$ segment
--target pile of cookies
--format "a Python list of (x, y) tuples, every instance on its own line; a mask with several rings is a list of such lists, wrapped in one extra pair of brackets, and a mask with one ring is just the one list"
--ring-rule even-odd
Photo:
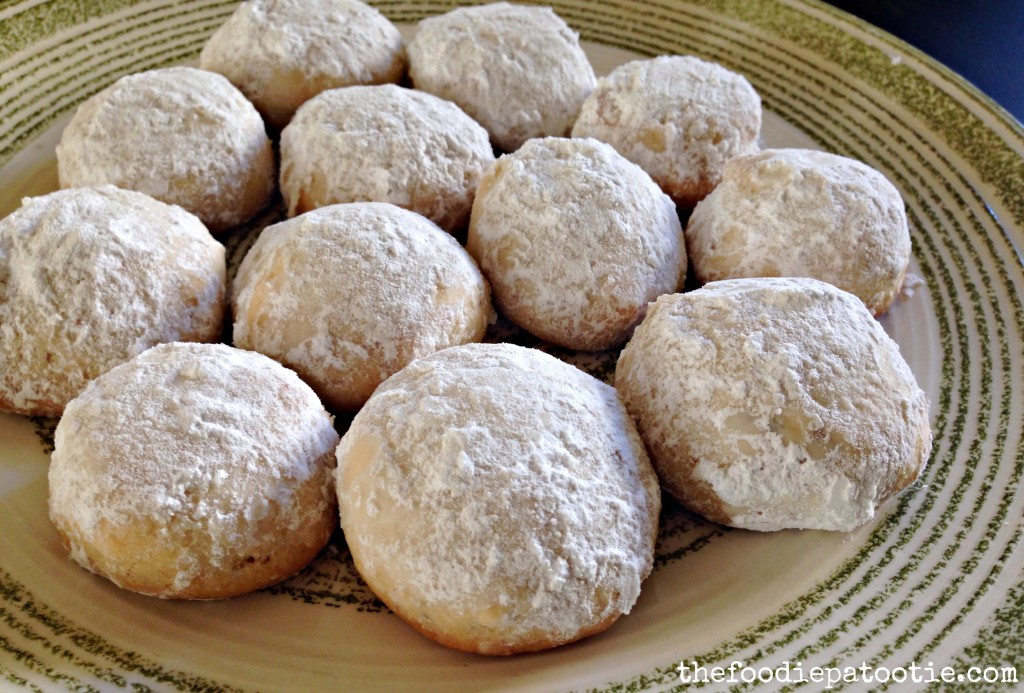
[[(881, 504), (919, 477), (931, 447), (927, 400), (893, 342), (874, 319), (898, 296), (909, 263), (910, 239), (900, 194), (881, 174), (858, 162), (822, 152), (759, 149), (761, 99), (743, 76), (694, 57), (666, 56), (628, 63), (597, 80), (573, 30), (549, 8), (495, 2), (423, 19), (408, 46), (387, 18), (357, 0), (249, 0), (208, 40), (198, 64), (125, 76), (81, 105), (56, 148), (62, 191), (31, 199), (0, 224), (0, 410), (60, 417), (50, 472), (50, 515), (74, 561), (128, 589), (165, 598), (212, 599), (242, 594), (291, 576), (317, 554), (340, 523), (358, 570), (377, 595), (413, 627), (449, 647), (491, 655), (551, 648), (602, 631), (632, 608), (651, 569), (663, 490), (713, 521), (750, 529), (810, 528), (847, 531), (871, 519)], [(498, 314), (547, 343), (578, 351), (621, 350), (613, 387), (537, 349), (483, 341)], [(278, 189), (290, 218), (263, 229), (229, 281), (221, 239), (265, 207)], [(340, 438), (331, 413), (356, 413)], [(231, 314), (231, 345), (218, 343), (225, 314)], [(682, 292), (689, 268), (704, 288)]]

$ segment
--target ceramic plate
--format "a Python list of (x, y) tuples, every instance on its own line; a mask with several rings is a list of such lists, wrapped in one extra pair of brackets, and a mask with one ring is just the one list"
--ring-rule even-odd
[[(602, 635), (543, 654), (489, 659), (450, 651), (419, 636), (381, 606), (357, 579), (340, 535), (305, 572), (273, 588), (230, 601), (176, 604), (125, 592), (69, 562), (47, 517), (46, 472), (54, 422), (0, 414), (0, 688), (59, 690), (360, 690), (383, 689), (648, 690), (680, 685), (680, 662), (686, 676), (730, 676), (736, 681), (774, 677), (770, 689), (806, 678), (818, 689), (841, 673), (840, 688), (873, 688), (883, 679), (989, 678), (970, 690), (1004, 689), (1009, 670), (1023, 668), (1024, 576), (1024, 495), (1019, 491), (1024, 471), (1024, 132), (1007, 115), (950, 72), (887, 35), (818, 3), (797, 0), (591, 1), (553, 3), (557, 12), (580, 31), (599, 73), (630, 57), (672, 53), (697, 54), (747, 75), (768, 108), (763, 144), (812, 146), (859, 158), (887, 173), (905, 197), (915, 243), (912, 271), (921, 283), (883, 319), (931, 400), (935, 448), (924, 476), (870, 525), (850, 534), (794, 531), (762, 535), (708, 524), (667, 503), (653, 572), (633, 612)], [(231, 12), (232, 2), (0, 1), (0, 213), (10, 213), (24, 196), (56, 189), (54, 146), (70, 113), (82, 100), (126, 72), (194, 60), (205, 39)], [(410, 25), (455, 3), (378, 2), (391, 19)], [(246, 235), (229, 238), (235, 256), (244, 250)]]

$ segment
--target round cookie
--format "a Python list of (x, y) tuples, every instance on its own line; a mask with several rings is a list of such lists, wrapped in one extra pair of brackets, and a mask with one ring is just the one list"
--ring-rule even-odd
[(663, 486), (687, 507), (714, 521), (736, 527), (765, 531), (793, 528), (849, 531), (871, 519), (882, 504), (919, 477), (931, 450), (928, 403), (895, 344), (857, 298), (826, 283), (806, 278), (765, 278), (716, 282), (694, 292), (660, 297), (619, 357), (614, 383), (643, 436)]
[(199, 67), (223, 74), (252, 101), (270, 126), (278, 130), (283, 129), (301, 104), (324, 90), (359, 84), (378, 84), (402, 81), (406, 66), (404, 40), (395, 26), (377, 10), (357, 0), (249, 0), (242, 3), (221, 27), (217, 29), (204, 46), (199, 59)]
[(686, 231), (687, 246), (697, 279), (703, 282), (746, 277), (775, 276), (814, 277), (858, 296), (875, 316), (884, 313), (901, 290), (910, 258), (911, 242), (903, 201), (897, 189), (878, 171), (858, 161), (829, 153), (797, 149), (777, 149), (732, 159), (726, 165), (721, 184), (692, 212)]
[(0, 366), (0, 410), (29, 415), (59, 416), (68, 401), (80, 393), (91, 379), (158, 343), (173, 341), (216, 341), (221, 334), (225, 299), (225, 251), (194, 215), (138, 193), (105, 186), (98, 188), (75, 188), (24, 200), (21, 208), (0, 221)]
[(481, 182), (472, 211), (467, 247), (492, 285), (495, 303), (507, 318), (540, 338), (568, 348), (589, 351), (604, 350), (621, 344), (643, 317), (649, 302), (662, 294), (679, 290), (686, 275), (686, 253), (681, 227), (674, 204), (641, 169), (620, 156), (610, 146), (593, 139), (544, 138), (530, 141), (513, 154), (502, 156)]
[(656, 58), (625, 63), (598, 81), (597, 86), (583, 104), (572, 131), (573, 137), (594, 137), (610, 144), (625, 157), (641, 166), (680, 206), (691, 208), (714, 188), (720, 179), (725, 162), (733, 156), (757, 152), (762, 113), (760, 97), (744, 77), (720, 65), (690, 56), (661, 56)]
[(327, 542), (337, 524), (332, 474), (338, 434), (315, 394), (292, 373), (267, 357), (222, 345), (171, 343), (156, 347), (102, 375), (69, 405), (55, 432), (55, 448), (49, 470), (49, 508), (51, 518), (75, 562), (127, 589), (161, 598), (210, 599), (240, 595), (280, 581), (304, 567)]
[(578, 35), (550, 8), (496, 2), (474, 7), (461, 8), (420, 21), (416, 34), (408, 46), (410, 76), (415, 87), (456, 103), (487, 129), (495, 146), (505, 151), (514, 151), (528, 139), (545, 136), (563, 136), (568, 134), (584, 100), (594, 87), (596, 80), (593, 70), (579, 43)]
[(384, 383), (357, 415), (338, 448), (336, 478), (342, 526), (355, 563), (365, 581), (391, 609), (427, 637), (459, 650), (493, 655), (534, 651), (567, 643), (604, 630), (631, 609), (651, 568), (661, 501), (656, 477), (636, 430), (612, 387), (542, 352), (506, 344), (474, 344), (447, 349), (418, 360)]
[(324, 92), (305, 104), (281, 136), (281, 189), (290, 217), (329, 204), (367, 201), (388, 202), (419, 213), (450, 232), (465, 229), (479, 180), (495, 159), (485, 130), (452, 103), (426, 93), (391, 85), (351, 87)]
[(198, 216), (212, 233), (218, 233), (249, 219), (266, 204), (274, 188), (276, 170), (273, 152), (259, 113), (231, 83), (219, 74), (187, 67), (170, 67), (128, 75), (83, 102), (65, 129), (56, 150), (61, 188), (110, 185), (142, 192), (162, 201), (178, 205)]
[(481, 340), (492, 315), (487, 284), (472, 259), (455, 239), (421, 216), (386, 203), (355, 203), (325, 207), (266, 228), (242, 261), (234, 286), (234, 345), (264, 353), (298, 372), (329, 406), (342, 411), (360, 407), (380, 383), (412, 360), (449, 346)]

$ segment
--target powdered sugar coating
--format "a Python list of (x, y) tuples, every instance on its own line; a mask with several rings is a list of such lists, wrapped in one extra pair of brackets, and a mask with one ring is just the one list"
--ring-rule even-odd
[(126, 588), (160, 597), (201, 599), (233, 596), (276, 582), (300, 569), (323, 547), (336, 525), (332, 454), (339, 440), (331, 419), (314, 394), (297, 376), (267, 357), (222, 345), (171, 343), (154, 348), (94, 380), (82, 395), (71, 402), (57, 428), (49, 476), (51, 517), (77, 562)]
[(692, 213), (686, 231), (687, 245), (697, 279), (704, 282), (743, 277), (774, 276), (800, 276), (821, 279), (858, 296), (876, 316), (884, 312), (901, 290), (910, 257), (911, 241), (903, 201), (897, 189), (880, 172), (856, 160), (824, 152), (796, 149), (775, 149), (729, 160), (720, 184)]
[(424, 215), (449, 232), (465, 228), (479, 180), (495, 159), (485, 130), (454, 104), (426, 93), (390, 85), (352, 87), (324, 92), (305, 104), (281, 136), (281, 190), (291, 216), (330, 204), (366, 201), (388, 202)]
[(648, 303), (661, 294), (679, 290), (686, 273), (686, 253), (681, 227), (674, 204), (641, 169), (615, 152), (610, 146), (593, 139), (548, 138), (529, 141), (514, 154), (502, 156), (483, 179), (474, 203), (467, 246), (492, 285), (496, 304), (509, 319), (542, 339), (570, 348), (590, 351), (606, 349), (622, 343), (643, 317)]
[(234, 344), (264, 353), (295, 369), (329, 405), (338, 409), (358, 409), (380, 383), (412, 360), (449, 346), (481, 340), (492, 315), (487, 284), (472, 259), (455, 239), (421, 216), (386, 203), (355, 203), (325, 207), (266, 228), (242, 261), (234, 286)]
[(60, 183), (63, 188), (109, 184), (142, 192), (167, 203), (177, 204), (198, 216), (214, 234), (245, 221), (265, 205), (274, 189), (275, 169), (273, 152), (259, 113), (231, 83), (219, 74), (187, 67), (170, 67), (125, 76), (83, 103), (67, 126), (56, 149)]
[(679, 205), (691, 207), (711, 191), (720, 179), (725, 162), (731, 157), (756, 152), (761, 123), (761, 103), (758, 94), (744, 77), (720, 65), (691, 56), (660, 56), (656, 58), (625, 63), (598, 81), (597, 86), (583, 104), (572, 131), (573, 137), (593, 137), (609, 143), (628, 159), (641, 166)]
[(719, 281), (691, 293), (660, 297), (621, 354), (614, 382), (643, 436), (664, 488), (693, 510), (717, 522), (755, 530), (798, 528), (849, 531), (871, 519), (881, 504), (919, 477), (931, 448), (928, 403), (897, 347), (856, 297), (815, 279), (774, 278)]
[(584, 100), (594, 87), (596, 80), (593, 70), (579, 43), (579, 36), (549, 7), (527, 6), (499, 2), (473, 7), (461, 8), (421, 21), (415, 36), (408, 46), (409, 73), (415, 87), (455, 102), (488, 130), (495, 146), (505, 151), (514, 151), (528, 138), (567, 135)]
[(83, 390), (89, 380), (158, 343), (173, 341), (214, 341), (220, 336), (225, 302), (225, 251), (194, 215), (135, 192), (108, 187), (71, 189), (24, 200), (21, 208), (0, 221), (0, 409), (30, 415), (59, 416), (67, 402)]
[(357, 0), (249, 0), (242, 3), (206, 43), (200, 55), (200, 67), (223, 74), (249, 98), (274, 129), (284, 128), (300, 104), (324, 90), (358, 84), (377, 84), (401, 81), (406, 65), (404, 41), (397, 28), (377, 10)]
[(382, 600), (420, 631), (450, 647), (487, 654), (507, 654), (553, 647), (602, 630), (631, 608), (651, 567), (661, 501), (657, 481), (635, 428), (611, 387), (542, 352), (505, 344), (457, 346), (416, 361), (383, 384), (355, 418), (338, 449), (337, 481), (342, 527), (359, 572)]

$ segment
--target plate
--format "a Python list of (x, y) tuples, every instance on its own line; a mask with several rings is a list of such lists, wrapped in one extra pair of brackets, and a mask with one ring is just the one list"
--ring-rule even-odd
[[(758, 680), (769, 689), (808, 680), (816, 689), (840, 677), (837, 687), (874, 688), (880, 683), (986, 679), (994, 691), (1024, 666), (1024, 493), (1024, 262), (1024, 131), (1008, 115), (954, 74), (882, 32), (819, 3), (800, 0), (589, 1), (551, 3), (579, 31), (599, 73), (631, 57), (671, 53), (697, 54), (747, 75), (767, 107), (763, 145), (818, 147), (858, 158), (885, 172), (905, 196), (914, 241), (913, 273), (921, 283), (883, 319), (930, 398), (935, 445), (926, 473), (873, 523), (849, 534), (792, 531), (766, 534), (733, 530), (707, 523), (667, 503), (654, 569), (633, 612), (603, 634), (553, 651), (509, 658), (487, 658), (453, 652), (424, 639), (387, 612), (357, 579), (340, 536), (301, 574), (275, 587), (236, 600), (190, 603), (165, 602), (122, 591), (71, 563), (47, 518), (46, 473), (54, 420), (0, 416), (0, 688), (204, 690), (388, 689), (645, 690), (670, 687), (703, 675), (716, 688)], [(123, 73), (194, 60), (204, 40), (232, 11), (233, 2), (94, 2), (0, 2), (0, 214), (14, 210), (22, 196), (56, 188), (53, 147), (76, 104)], [(455, 3), (384, 2), (380, 9), (406, 27)]]

